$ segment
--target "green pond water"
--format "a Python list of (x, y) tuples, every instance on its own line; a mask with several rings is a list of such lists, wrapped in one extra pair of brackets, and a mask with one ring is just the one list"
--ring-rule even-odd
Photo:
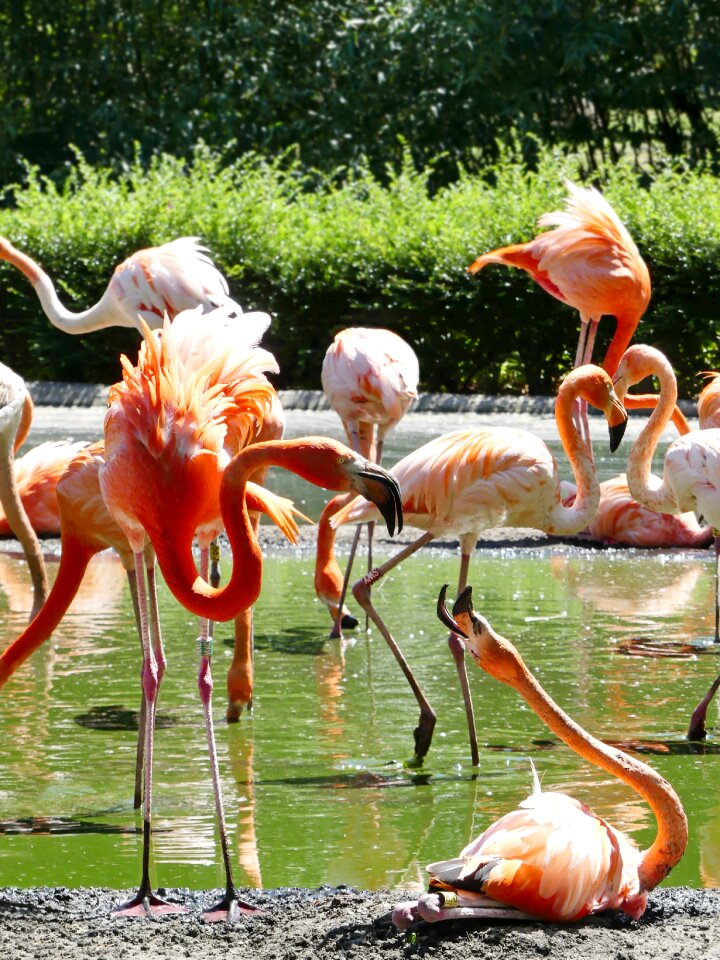
[[(453, 855), (473, 836), (528, 795), (532, 757), (545, 787), (570, 792), (646, 847), (655, 834), (649, 807), (627, 787), (583, 761), (552, 737), (515, 693), (470, 666), (481, 752), (479, 768), (470, 767), (464, 715), (453, 663), (434, 610), (438, 589), (457, 579), (457, 556), (427, 549), (409, 560), (376, 591), (375, 599), (439, 716), (435, 739), (422, 771), (407, 770), (418, 709), (401, 673), (378, 632), (348, 634), (344, 643), (327, 639), (329, 616), (312, 594), (312, 558), (289, 548), (266, 557), (263, 592), (256, 609), (255, 708), (232, 727), (224, 723), (224, 688), (231, 630), (220, 624), (213, 665), (219, 757), (237, 882), (251, 886), (346, 884), (366, 888), (423, 886), (426, 862)], [(720, 657), (703, 651), (686, 659), (629, 656), (619, 651), (630, 639), (647, 638), (665, 644), (695, 640), (712, 634), (713, 563), (709, 552), (598, 551), (559, 546), (524, 551), (508, 549), (478, 552), (470, 568), (476, 606), (500, 632), (512, 639), (548, 691), (578, 722), (603, 739), (626, 743), (671, 781), (688, 809), (691, 845), (668, 883), (715, 887), (720, 881), (720, 742), (710, 737), (705, 747), (685, 743), (684, 735), (692, 708), (720, 668)], [(139, 878), (141, 839), (132, 800), (140, 658), (124, 571), (111, 554), (94, 559), (81, 592), (51, 642), (16, 673), (0, 697), (0, 885), (134, 886)], [(155, 770), (154, 880), (162, 886), (214, 887), (223, 883), (201, 709), (196, 689), (195, 622), (162, 587), (160, 601), (169, 666), (160, 694)], [(26, 573), (20, 560), (0, 552), (0, 608), (5, 642), (24, 629), (29, 604)], [(708, 722), (718, 728), (717, 708), (712, 706)]]

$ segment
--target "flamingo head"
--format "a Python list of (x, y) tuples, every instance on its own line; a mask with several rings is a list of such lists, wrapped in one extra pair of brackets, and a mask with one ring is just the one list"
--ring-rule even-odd
[(619, 446), (624, 434), (627, 423), (627, 413), (610, 377), (605, 370), (591, 363), (577, 368), (568, 375), (561, 386), (559, 396), (564, 393), (570, 397), (580, 397), (605, 415), (608, 425), (610, 440), (610, 449), (613, 453)]
[(526, 670), (520, 656), (512, 643), (495, 632), (487, 620), (474, 609), (472, 598), (472, 586), (466, 587), (457, 598), (451, 615), (447, 609), (446, 600), (447, 585), (443, 585), (437, 603), (437, 615), (443, 624), (463, 639), (466, 648), (476, 664), (496, 679), (515, 687), (526, 677)]

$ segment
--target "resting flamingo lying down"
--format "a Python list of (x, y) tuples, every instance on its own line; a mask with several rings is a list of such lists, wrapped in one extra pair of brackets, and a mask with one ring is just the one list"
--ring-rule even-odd
[(650, 848), (641, 853), (629, 839), (580, 802), (564, 794), (542, 790), (535, 774), (533, 792), (516, 810), (502, 817), (462, 850), (458, 857), (428, 865), (430, 892), (418, 900), (399, 904), (393, 912), (393, 923), (403, 930), (420, 918), (431, 922), (462, 918), (541, 919), (552, 922), (571, 922), (604, 910), (619, 909), (636, 919), (645, 911), (648, 892), (664, 879), (681, 858), (687, 845), (688, 825), (680, 800), (670, 784), (651, 767), (588, 734), (551, 699), (523, 661), (512, 643), (495, 632), (488, 622), (473, 609), (470, 586), (459, 595), (450, 616), (445, 605), (446, 585), (438, 598), (438, 613), (442, 622), (460, 636), (478, 666), (519, 693), (546, 726), (580, 756), (631, 786), (652, 808), (659, 830)]

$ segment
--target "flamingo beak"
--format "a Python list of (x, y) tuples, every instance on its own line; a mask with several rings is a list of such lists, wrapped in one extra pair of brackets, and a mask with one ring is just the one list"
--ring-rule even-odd
[[(460, 595), (455, 602), (453, 609), (453, 616), (449, 613), (446, 603), (446, 595), (448, 586), (446, 583), (441, 589), (437, 603), (437, 615), (439, 619), (449, 630), (468, 640), (468, 635), (458, 624), (454, 615), (458, 613), (470, 613), (472, 610), (471, 587), (467, 587)], [(466, 601), (469, 596), (469, 605), (468, 607)]]
[(399, 486), (395, 477), (381, 467), (369, 461), (365, 461), (362, 467), (356, 472), (354, 487), (362, 496), (371, 501), (377, 506), (386, 524), (390, 537), (403, 529), (403, 510), (402, 499)]
[(606, 413), (608, 424), (610, 443), (610, 451), (613, 452), (618, 448), (623, 438), (627, 424), (628, 415), (619, 396), (613, 388), (610, 398), (610, 405)]

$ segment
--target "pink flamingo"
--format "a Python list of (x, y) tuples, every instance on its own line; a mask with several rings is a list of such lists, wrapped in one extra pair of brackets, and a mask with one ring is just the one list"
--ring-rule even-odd
[(564, 211), (554, 211), (539, 217), (538, 226), (556, 228), (540, 234), (531, 241), (498, 249), (477, 258), (468, 269), (473, 274), (492, 262), (524, 269), (548, 293), (580, 312), (581, 328), (574, 366), (591, 362), (597, 324), (603, 315), (614, 315), (617, 321), (616, 330), (602, 365), (612, 377), (648, 305), (651, 293), (649, 273), (633, 239), (607, 200), (594, 188), (583, 188), (566, 181), (568, 196)]
[(543, 791), (533, 767), (533, 792), (516, 810), (503, 816), (463, 849), (457, 858), (428, 865), (431, 892), (418, 900), (397, 905), (392, 921), (403, 930), (419, 919), (434, 921), (462, 918), (537, 918), (551, 922), (574, 922), (587, 915), (616, 908), (637, 919), (644, 913), (648, 895), (681, 859), (687, 845), (688, 825), (680, 800), (670, 784), (651, 767), (588, 734), (553, 701), (527, 667), (515, 647), (473, 609), (470, 586), (457, 598), (451, 617), (445, 606), (445, 586), (438, 600), (439, 619), (462, 639), (479, 668), (516, 690), (545, 725), (580, 756), (632, 787), (651, 807), (657, 822), (657, 834), (650, 848), (641, 853), (628, 838), (580, 802), (562, 793)]
[[(42, 308), (52, 324), (67, 333), (82, 334), (112, 326), (134, 327), (140, 331), (140, 317), (152, 329), (162, 326), (164, 315), (172, 319), (180, 312), (200, 305), (204, 313), (222, 305), (239, 316), (243, 309), (230, 298), (226, 279), (215, 267), (196, 237), (182, 237), (161, 245), (138, 251), (118, 265), (106, 290), (99, 302), (89, 309), (76, 313), (67, 310), (60, 302), (51, 279), (29, 256), (19, 251), (4, 237), (0, 237), (0, 260), (6, 260), (23, 273), (34, 287)], [(254, 339), (259, 340), (270, 319), (266, 314), (244, 314), (243, 325), (265, 324)]]
[[(417, 356), (407, 342), (390, 330), (355, 327), (339, 331), (326, 353), (322, 368), (322, 386), (329, 403), (341, 419), (352, 449), (375, 462), (381, 463), (385, 437), (404, 415), (417, 395), (419, 368)], [(345, 598), (361, 528), (357, 526), (339, 595), (330, 605), (336, 610), (330, 637), (340, 637), (343, 618), (346, 626), (355, 625), (350, 614), (343, 614)], [(368, 524), (368, 571), (372, 566), (372, 546), (374, 523)], [(324, 556), (317, 563), (326, 563)]]
[[(579, 396), (602, 411), (608, 420), (612, 451), (619, 445), (628, 418), (614, 391), (608, 374), (599, 367), (586, 365), (571, 372), (560, 387), (554, 409), (558, 433), (576, 479), (578, 495), (570, 508), (563, 505), (557, 463), (545, 443), (529, 432), (507, 428), (481, 428), (453, 432), (430, 441), (398, 462), (390, 471), (400, 485), (406, 524), (427, 531), (356, 583), (352, 593), (377, 626), (396, 657), (411, 686), (420, 707), (420, 720), (415, 733), (415, 763), (421, 763), (430, 745), (436, 716), (418, 685), (397, 644), (370, 600), (369, 587), (423, 546), (439, 536), (459, 538), (461, 551), (459, 590), (465, 587), (471, 555), (483, 529), (495, 526), (533, 527), (554, 534), (575, 534), (588, 525), (598, 505), (599, 488), (590, 452), (581, 438), (572, 417), (572, 409)], [(449, 640), (463, 691), (471, 743), (472, 763), (479, 762), (473, 712), (465, 668), (463, 644), (451, 634)], [(336, 513), (333, 523), (366, 522), (377, 514), (372, 504), (357, 500)]]
[[(14, 461), (14, 472), (16, 488), (24, 509), (35, 532), (44, 535), (58, 535), (60, 531), (60, 518), (56, 494), (56, 487), (63, 474), (76, 455), (87, 445), (83, 442), (49, 441), (39, 445)], [(0, 511), (0, 536), (11, 536), (12, 532), (7, 517)]]

